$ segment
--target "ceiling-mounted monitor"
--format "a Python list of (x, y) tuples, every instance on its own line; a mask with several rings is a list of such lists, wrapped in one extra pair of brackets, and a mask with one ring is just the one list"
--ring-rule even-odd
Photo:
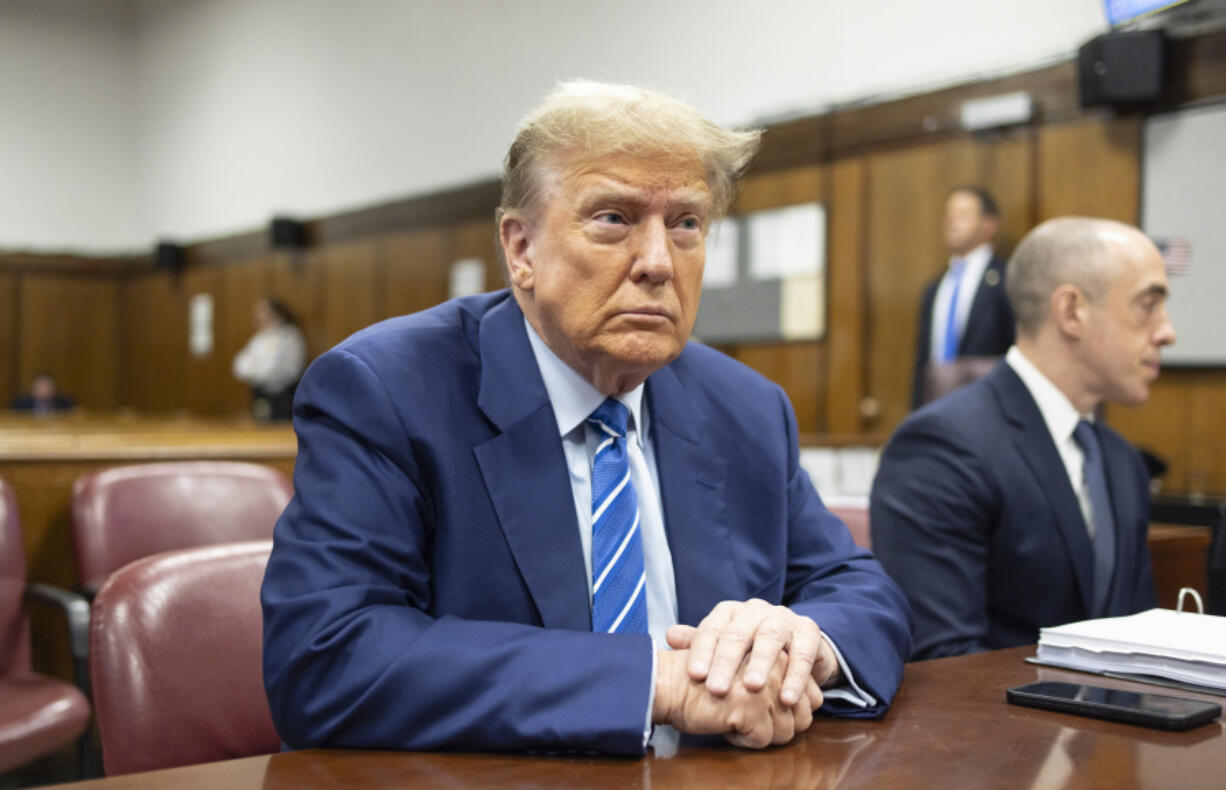
[(1103, 0), (1108, 23), (1113, 26), (1123, 24), (1147, 15), (1180, 5), (1190, 0)]

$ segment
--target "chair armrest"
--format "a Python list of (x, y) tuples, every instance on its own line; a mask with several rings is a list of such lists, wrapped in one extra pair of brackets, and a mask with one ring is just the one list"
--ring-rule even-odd
[(74, 659), (87, 659), (89, 650), (89, 632), (90, 606), (83, 596), (51, 585), (31, 582), (27, 585), (26, 592), (27, 599), (51, 604), (59, 607), (65, 614), (68, 623), (70, 635), (70, 648)]
[(90, 698), (90, 688), (88, 672), (89, 644), (90, 605), (82, 595), (57, 587), (43, 583), (31, 582), (26, 587), (26, 600), (57, 606), (64, 612), (68, 626), (70, 647), (73, 661), (76, 684), (86, 696)]

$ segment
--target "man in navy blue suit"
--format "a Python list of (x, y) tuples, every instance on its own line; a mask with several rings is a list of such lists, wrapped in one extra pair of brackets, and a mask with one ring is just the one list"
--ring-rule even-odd
[(942, 235), (950, 254), (946, 271), (927, 285), (922, 296), (912, 388), (912, 407), (917, 408), (932, 397), (925, 392), (926, 374), (930, 366), (948, 364), (960, 357), (971, 356), (999, 357), (1014, 343), (1014, 318), (1005, 293), (1005, 261), (993, 251), (992, 243), (999, 229), (999, 210), (993, 196), (981, 186), (963, 185), (951, 190), (946, 200)]
[(735, 181), (757, 148), (758, 132), (726, 132), (674, 98), (636, 88), (581, 82), (562, 85), (525, 119), (507, 156), (498, 227), (511, 290), (451, 301), (425, 312), (380, 323), (349, 338), (314, 363), (296, 391), (294, 420), (299, 439), (294, 498), (279, 522), (262, 592), (265, 620), (265, 680), (274, 721), (288, 746), (487, 750), (558, 749), (641, 755), (654, 731), (719, 735), (747, 748), (787, 742), (810, 725), (814, 710), (845, 716), (879, 716), (896, 692), (909, 646), (909, 616), (902, 593), (823, 505), (798, 461), (797, 430), (790, 404), (781, 389), (721, 354), (687, 342), (698, 309), (707, 229), (730, 203)]
[(1017, 320), (1017, 342), (990, 375), (917, 411), (902, 423), (884, 450), (872, 490), (870, 520), (874, 552), (906, 593), (915, 615), (915, 658), (930, 658), (1034, 643), (1040, 628), (1083, 619), (1134, 613), (1156, 605), (1147, 546), (1149, 479), (1139, 455), (1123, 438), (1094, 418), (1102, 402), (1141, 404), (1159, 370), (1161, 349), (1176, 339), (1165, 305), (1168, 287), (1163, 262), (1155, 246), (1135, 228), (1107, 220), (1063, 218), (1045, 222), (1025, 237), (1009, 262), (1008, 296)]

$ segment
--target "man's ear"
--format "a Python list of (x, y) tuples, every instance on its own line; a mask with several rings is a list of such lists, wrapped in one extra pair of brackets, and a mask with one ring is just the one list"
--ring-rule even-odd
[(517, 213), (507, 212), (501, 219), (499, 229), (499, 239), (507, 265), (510, 281), (516, 288), (526, 291), (532, 290), (534, 283), (534, 272), (532, 256), (532, 225), (528, 219)]
[(1081, 338), (1085, 332), (1088, 315), (1088, 303), (1080, 289), (1070, 284), (1065, 284), (1056, 288), (1052, 293), (1050, 299), (1051, 318), (1062, 335), (1073, 338)]

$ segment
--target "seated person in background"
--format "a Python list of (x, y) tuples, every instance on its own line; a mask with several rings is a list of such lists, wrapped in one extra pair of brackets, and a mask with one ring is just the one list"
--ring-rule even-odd
[(1150, 479), (1136, 451), (1115, 432), (1095, 420), (1096, 409), (1105, 401), (1141, 404), (1158, 373), (1161, 349), (1176, 339), (1165, 305), (1168, 287), (1163, 262), (1155, 246), (1135, 228), (1106, 220), (1063, 218), (1045, 222), (1024, 238), (1009, 263), (1008, 295), (1017, 321), (1017, 343), (990, 375), (920, 409), (902, 423), (884, 450), (871, 493), (870, 521), (873, 551), (906, 593), (915, 615), (915, 658), (930, 658), (1034, 643), (1040, 628), (1084, 619), (1133, 613), (1156, 605), (1147, 545)]
[(58, 392), (56, 380), (50, 372), (44, 371), (39, 373), (33, 378), (29, 393), (15, 398), (10, 402), (10, 409), (14, 411), (31, 412), (36, 415), (41, 415), (70, 410), (75, 407), (75, 401), (71, 398)]
[(580, 82), (561, 85), (523, 122), (507, 157), (498, 227), (511, 290), (456, 299), (427, 311), (382, 322), (347, 339), (311, 365), (295, 397), (296, 495), (278, 523), (263, 588), (265, 681), (274, 721), (288, 745), (410, 749), (572, 749), (641, 756), (655, 724), (755, 747), (786, 742), (810, 725), (814, 709), (849, 718), (881, 715), (896, 691), (910, 645), (908, 612), (900, 590), (821, 502), (799, 460), (792, 407), (779, 387), (711, 348), (686, 343), (698, 308), (707, 230), (730, 203), (735, 180), (757, 148), (758, 132), (726, 132), (671, 96), (626, 86)]
[(946, 200), (942, 231), (950, 256), (946, 271), (926, 287), (922, 297), (913, 380), (912, 405), (916, 409), (930, 398), (926, 394), (926, 370), (931, 365), (947, 365), (962, 357), (1000, 357), (1014, 341), (1014, 319), (1005, 294), (1005, 261), (994, 253), (992, 243), (999, 229), (999, 213), (994, 197), (983, 187), (964, 185), (952, 189)]
[(233, 362), (233, 372), (236, 377), (250, 385), (252, 392), (252, 411), (255, 418), (261, 420), (287, 420), (291, 417), (294, 388), (306, 364), (306, 345), (293, 314), (286, 305), (276, 299), (263, 299), (256, 303), (254, 314), (257, 332), (237, 354)]

